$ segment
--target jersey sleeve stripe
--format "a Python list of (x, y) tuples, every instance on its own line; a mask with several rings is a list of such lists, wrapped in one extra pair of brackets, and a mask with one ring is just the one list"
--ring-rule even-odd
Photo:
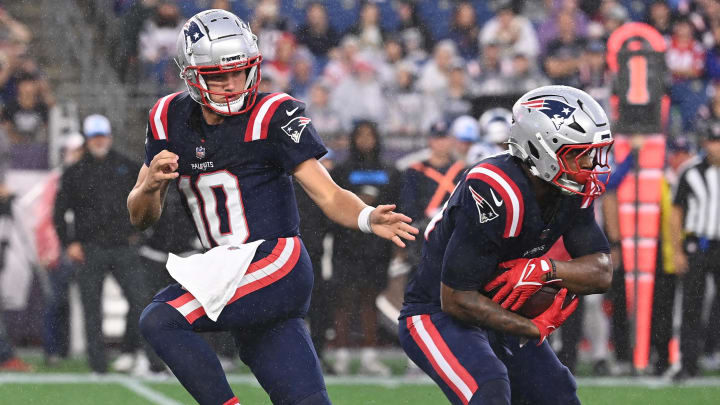
[(261, 123), (261, 130), (260, 139), (265, 139), (267, 138), (270, 121), (275, 112), (282, 103), (288, 100), (295, 100), (294, 98), (288, 95), (284, 95), (286, 96), (277, 100), (271, 104)]
[(443, 380), (455, 393), (463, 404), (468, 404), (478, 387), (477, 383), (469, 373), (459, 362), (433, 324), (429, 315), (418, 315), (407, 318), (407, 327), (415, 342), (425, 355), (430, 362), (434, 369)]
[(506, 206), (506, 224), (503, 236), (506, 238), (518, 236), (522, 227), (524, 212), (524, 203), (518, 187), (507, 175), (498, 168), (492, 165), (486, 164), (481, 164), (474, 168), (468, 173), (467, 177), (471, 179), (477, 179), (485, 182), (500, 194)]
[(151, 110), (150, 115), (150, 121), (153, 137), (157, 140), (168, 140), (167, 127), (167, 114), (170, 103), (174, 97), (175, 97), (182, 92), (178, 92), (166, 96), (160, 99)]
[(245, 133), (245, 141), (248, 142), (267, 138), (267, 125), (264, 125), (266, 116), (268, 116), (267, 122), (269, 123), (269, 119), (277, 108), (278, 105), (284, 101), (293, 98), (285, 93), (275, 93), (266, 97), (254, 108), (247, 125)]

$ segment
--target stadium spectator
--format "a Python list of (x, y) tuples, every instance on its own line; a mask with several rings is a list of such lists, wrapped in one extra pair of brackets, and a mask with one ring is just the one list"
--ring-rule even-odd
[(29, 44), (29, 43), (32, 38), (32, 31), (24, 24), (15, 19), (0, 5), (0, 42), (5, 43), (13, 43), (25, 45)]
[(480, 31), (477, 22), (475, 10), (471, 2), (463, 1), (457, 4), (454, 11), (449, 33), (449, 37), (456, 45), (459, 56), (467, 60), (471, 60), (477, 58), (479, 54), (479, 46), (478, 39)]
[(17, 94), (15, 99), (7, 101), (2, 112), (2, 122), (12, 142), (17, 144), (24, 143), (43, 143), (47, 142), (47, 130), (49, 106), (43, 98), (43, 94), (42, 87), (46, 85), (44, 81), (39, 80), (35, 77), (31, 76), (25, 76), (18, 79), (17, 84)]
[(108, 50), (112, 64), (122, 81), (136, 80), (140, 76), (136, 74), (138, 69), (138, 44), (140, 40), (140, 33), (143, 29), (144, 24), (153, 16), (155, 6), (159, 0), (142, 0), (138, 1), (131, 1), (128, 8), (119, 17), (119, 23), (117, 28), (117, 32), (111, 41), (111, 45)]
[(671, 9), (665, 0), (659, 0), (653, 2), (647, 9), (647, 15), (646, 19), (648, 24), (655, 28), (659, 33), (665, 37), (668, 43), (670, 42), (670, 38), (672, 34), (672, 20)]
[[(360, 325), (362, 339), (357, 345), (362, 348), (361, 361), (361, 373), (389, 377), (390, 369), (380, 361), (374, 348), (377, 344), (377, 312), (375, 306), (375, 298), (384, 287), (386, 270), (388, 266), (392, 249), (392, 244), (374, 237), (335, 226), (333, 230), (334, 237), (333, 248), (333, 280), (336, 297), (335, 314), (337, 357), (334, 367), (335, 372), (342, 375), (348, 373), (349, 361), (348, 347), (352, 347), (351, 335), (354, 325)], [(400, 193), (399, 173), (381, 160), (381, 137), (376, 124), (370, 121), (360, 121), (355, 123), (350, 136), (349, 158), (334, 168), (332, 174), (338, 185), (357, 194), (367, 204), (375, 205), (388, 201), (396, 201)], [(363, 283), (357, 283), (361, 278)]]
[(342, 127), (347, 130), (351, 129), (356, 121), (361, 119), (384, 123), (383, 118), (386, 114), (386, 106), (382, 87), (377, 79), (377, 72), (372, 64), (364, 60), (356, 60), (353, 66), (351, 73), (338, 83), (332, 92), (330, 102), (333, 109), (338, 112)]
[(474, 96), (474, 83), (471, 82), (466, 72), (464, 63), (459, 59), (453, 61), (450, 70), (447, 87), (440, 93), (437, 99), (438, 104), (438, 108), (441, 112), (441, 114), (450, 117), (456, 117), (470, 113), (472, 108), (472, 99)]
[(181, 29), (184, 22), (177, 3), (166, 0), (162, 0), (157, 6), (151, 18), (146, 19), (139, 34), (138, 50), (140, 48), (139, 59), (144, 73), (144, 77), (151, 81), (162, 83), (164, 88), (160, 92), (166, 92), (178, 88), (181, 83), (177, 76), (172, 58), (175, 53), (177, 34)]
[(433, 58), (426, 63), (421, 70), (417, 85), (419, 90), (423, 92), (426, 97), (438, 97), (444, 90), (447, 87), (453, 62), (457, 56), (457, 50), (454, 42), (448, 40), (444, 40), (437, 43), (433, 52)]
[(381, 52), (383, 45), (384, 32), (380, 25), (381, 14), (378, 5), (373, 2), (366, 2), (361, 5), (358, 23), (350, 29), (349, 33), (357, 37), (360, 50), (367, 52), (373, 56), (377, 55)]
[(607, 68), (606, 63), (605, 46), (603, 42), (598, 40), (592, 40), (584, 47), (578, 68), (578, 78), (581, 88), (594, 98), (606, 111), (610, 110), (611, 77)]
[(563, 13), (558, 16), (557, 21), (558, 37), (553, 40), (548, 44), (546, 56), (544, 62), (545, 71), (551, 81), (555, 84), (560, 84), (575, 87), (580, 87), (580, 77), (579, 73), (581, 61), (580, 58), (582, 56), (585, 44), (583, 39), (576, 30), (572, 15), (568, 13)]
[(317, 81), (311, 86), (306, 110), (308, 115), (312, 120), (314, 126), (325, 141), (336, 138), (340, 135), (342, 128), (342, 123), (338, 113), (329, 102), (331, 89), (329, 85), (322, 81)]
[(714, 44), (708, 49), (705, 62), (706, 74), (706, 78), (711, 82), (720, 82), (720, 24), (715, 24), (712, 30), (714, 39)]
[(480, 129), (478, 121), (474, 118), (468, 115), (460, 115), (452, 121), (450, 132), (455, 139), (454, 155), (459, 161), (463, 161), (467, 165), (476, 162), (469, 159), (474, 158), (469, 153), (475, 143), (476, 144), (480, 139)]
[(415, 87), (417, 68), (410, 62), (401, 62), (392, 70), (394, 77), (389, 82), (389, 86), (385, 93), (388, 105), (394, 106), (388, 109), (386, 119), (387, 130), (390, 134), (415, 136), (420, 137), (439, 113), (435, 104), (428, 98), (423, 96)]
[(511, 57), (515, 52), (521, 52), (533, 58), (537, 56), (539, 52), (539, 45), (536, 32), (528, 19), (515, 13), (511, 1), (501, 1), (497, 10), (496, 16), (489, 20), (482, 28), (479, 39), (482, 46), (491, 43), (496, 43), (500, 48), (500, 56), (501, 60), (505, 60)]
[(479, 67), (479, 72), (476, 78), (478, 95), (491, 95), (504, 94), (510, 91), (511, 83), (508, 82), (503, 74), (500, 57), (500, 45), (496, 42), (492, 41), (483, 45), (483, 50), (481, 56)]
[(589, 22), (587, 16), (578, 6), (578, 0), (554, 0), (551, 12), (537, 29), (537, 33), (538, 39), (541, 49), (546, 49), (550, 42), (559, 36), (559, 24), (558, 17), (564, 14), (570, 15), (574, 23), (575, 31), (584, 36), (586, 34)]
[(291, 33), (283, 32), (277, 38), (275, 45), (275, 51), (273, 59), (267, 59), (263, 66), (266, 73), (272, 76), (275, 81), (276, 88), (280, 91), (285, 92), (289, 92), (290, 82), (292, 80), (293, 70), (292, 62), (296, 48), (296, 44), (294, 36)]
[[(128, 221), (126, 210), (126, 197), (135, 182), (136, 164), (112, 149), (111, 127), (108, 119), (100, 115), (91, 115), (84, 120), (83, 129), (86, 140), (87, 151), (79, 161), (67, 168), (62, 175), (55, 203), (54, 222), (58, 236), (68, 258), (77, 266), (77, 279), (83, 305), (89, 364), (94, 373), (104, 373), (108, 370), (102, 327), (102, 291), (103, 281), (108, 273), (112, 274), (121, 287), (129, 306), (126, 318), (126, 329), (121, 348), (123, 354), (129, 355), (140, 347), (141, 339), (137, 321), (141, 314), (146, 285), (143, 273), (136, 270), (140, 268), (138, 253), (132, 245), (139, 237)], [(69, 231), (64, 215), (69, 211), (74, 211), (74, 234)]]
[(272, 61), (275, 57), (275, 47), (279, 36), (286, 32), (291, 32), (291, 26), (288, 18), (280, 13), (280, 4), (279, 0), (260, 0), (254, 8), (254, 14), (250, 24), (253, 33), (258, 36), (258, 46), (263, 52), (263, 59)]
[(426, 50), (432, 48), (433, 44), (433, 39), (431, 34), (427, 27), (427, 24), (423, 21), (418, 12), (417, 2), (410, 0), (402, 0), (397, 3), (397, 14), (399, 23), (395, 30), (396, 35), (400, 38), (404, 38), (410, 36), (419, 38), (419, 47)]
[(336, 85), (350, 74), (356, 61), (359, 57), (359, 48), (358, 39), (352, 35), (346, 35), (342, 40), (339, 48), (329, 54), (330, 59), (323, 71), (322, 77), (330, 84)]
[(666, 53), (666, 62), (668, 69), (672, 75), (671, 96), (671, 104), (680, 111), (682, 119), (682, 129), (687, 130), (692, 129), (692, 121), (698, 108), (705, 102), (705, 85), (703, 80), (705, 57), (705, 51), (702, 46), (694, 37), (693, 26), (687, 18), (680, 18), (673, 24), (673, 33), (670, 46)]
[(297, 48), (293, 55), (291, 64), (292, 68), (292, 73), (290, 82), (288, 88), (290, 94), (299, 99), (305, 100), (309, 99), (309, 93), (316, 77), (314, 65), (315, 65), (315, 60), (311, 52), (308, 51), (307, 48)]
[(327, 58), (328, 51), (339, 44), (340, 37), (330, 24), (326, 9), (322, 2), (314, 1), (307, 6), (305, 23), (297, 30), (297, 37), (298, 43), (306, 46), (319, 61), (323, 66)]
[(512, 58), (511, 73), (507, 81), (507, 94), (522, 94), (532, 89), (550, 84), (548, 78), (538, 69), (537, 65), (529, 56), (519, 52), (514, 54)]

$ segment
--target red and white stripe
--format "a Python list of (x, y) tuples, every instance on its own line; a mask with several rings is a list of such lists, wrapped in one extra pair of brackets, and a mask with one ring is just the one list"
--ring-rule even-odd
[(533, 100), (526, 102), (522, 103), (521, 105), (526, 107), (533, 108), (539, 108), (543, 107), (544, 103), (544, 99), (536, 99), (538, 100)]
[(168, 140), (168, 134), (167, 115), (169, 106), (173, 98), (182, 92), (178, 92), (166, 96), (158, 100), (150, 112), (149, 121), (151, 129), (154, 139), (159, 140)]
[(524, 216), (524, 202), (522, 196), (518, 187), (502, 170), (495, 166), (485, 163), (477, 166), (470, 171), (467, 176), (468, 179), (478, 179), (490, 185), (494, 190), (500, 194), (502, 199), (505, 203), (506, 217), (506, 223), (503, 237), (508, 238), (518, 236), (521, 230)]
[(459, 362), (448, 346), (431, 320), (430, 315), (417, 315), (407, 318), (407, 326), (415, 342), (420, 348), (430, 362), (433, 368), (443, 380), (458, 396), (464, 404), (468, 404), (474, 394), (477, 390), (478, 386), (474, 378), (470, 374)]
[[(278, 239), (278, 243), (269, 255), (251, 264), (242, 279), (235, 293), (228, 301), (227, 305), (248, 294), (271, 284), (287, 275), (296, 265), (301, 252), (301, 245), (298, 237)], [(186, 319), (191, 324), (206, 313), (200, 302), (190, 293), (188, 292), (167, 303), (178, 310)]]
[(245, 135), (245, 142), (249, 142), (267, 138), (269, 124), (270, 120), (277, 109), (282, 103), (288, 100), (296, 100), (286, 93), (273, 93), (263, 99), (254, 107), (246, 128)]

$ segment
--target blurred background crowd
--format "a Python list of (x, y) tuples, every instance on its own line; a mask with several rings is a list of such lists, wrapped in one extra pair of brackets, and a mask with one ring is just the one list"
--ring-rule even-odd
[[(88, 259), (72, 246), (82, 231), (73, 217), (72, 196), (54, 197), (64, 170), (91, 156), (107, 156), (110, 145), (139, 167), (144, 156), (143, 142), (148, 110), (160, 96), (185, 89), (174, 60), (177, 35), (188, 17), (207, 8), (225, 8), (249, 22), (263, 53), (261, 92), (286, 92), (306, 103), (309, 117), (332, 152), (323, 161), (339, 184), (359, 194), (369, 204), (395, 202), (422, 227), (441, 207), (465, 167), (503, 149), (510, 127), (509, 109), (520, 94), (546, 84), (564, 84), (584, 89), (610, 111), (613, 79), (606, 60), (607, 39), (620, 25), (637, 20), (655, 27), (666, 43), (664, 84), (670, 101), (669, 118), (662, 131), (668, 143), (665, 175), (672, 186), (686, 165), (704, 154), (703, 141), (720, 135), (697, 122), (720, 122), (720, 0), (529, 0), (523, 1), (327, 0), (77, 0), (68, 2), (40, 1), (41, 7), (6, 1), (0, 11), (0, 201), (15, 195), (16, 208), (8, 207), (3, 214), (21, 225), (5, 227), (2, 253), (14, 259), (0, 262), (5, 330), (0, 348), (0, 369), (28, 370), (13, 347), (43, 347), (45, 362), (52, 367), (73, 352), (88, 349), (92, 371), (106, 372), (105, 342), (121, 353), (110, 366), (119, 371), (164, 370), (151, 353), (144, 354), (138, 334), (127, 324), (168, 279), (157, 280), (166, 254), (197, 251), (189, 222), (143, 234), (121, 233), (137, 268), (121, 269), (98, 264), (102, 274), (112, 274), (115, 281), (93, 279), (104, 297), (81, 298), (98, 311), (72, 316), (72, 289)], [(320, 352), (333, 354), (326, 371), (343, 375), (350, 372), (351, 359), (359, 358), (362, 373), (388, 376), (391, 370), (378, 358), (376, 348), (395, 348), (392, 321), (406, 278), (416, 261), (417, 249), (395, 252), (389, 244), (329, 225), (305, 196), (298, 193), (305, 242), (318, 272), (310, 325)], [(564, 333), (555, 342), (563, 361), (574, 370), (580, 357), (594, 374), (626, 373), (631, 369), (630, 331), (623, 306), (624, 292), (622, 280), (608, 294), (587, 300), (575, 329), (586, 333)], [(665, 299), (675, 295), (673, 265), (658, 268), (672, 283), (654, 314), (662, 326), (654, 329), (651, 373), (662, 374), (678, 363), (679, 304)], [(713, 301), (714, 283), (708, 283), (703, 308), (701, 367), (720, 370), (717, 342), (720, 300)], [(216, 344), (221, 353), (232, 358), (232, 343), (218, 335)], [(183, 217), (177, 201), (170, 201), (166, 220)], [(93, 326), (84, 334), (74, 331), (76, 321)], [(117, 188), (137, 172), (118, 173)], [(604, 227), (613, 218), (597, 210)]]

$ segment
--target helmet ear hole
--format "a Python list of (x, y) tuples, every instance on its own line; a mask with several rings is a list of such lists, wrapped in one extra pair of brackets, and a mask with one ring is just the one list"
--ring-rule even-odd
[(528, 141), (527, 142), (528, 146), (528, 150), (532, 156), (536, 159), (539, 159), (540, 157), (538, 149), (535, 146), (532, 142)]
[(577, 122), (573, 121), (572, 123), (567, 126), (577, 131), (582, 133), (586, 133), (586, 132)]

